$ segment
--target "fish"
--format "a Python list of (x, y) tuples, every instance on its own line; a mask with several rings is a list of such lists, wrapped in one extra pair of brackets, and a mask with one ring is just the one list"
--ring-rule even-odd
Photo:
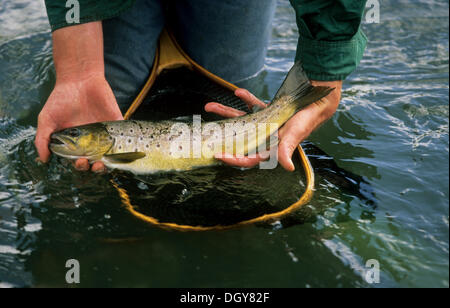
[(80, 126), (67, 128), (52, 134), (50, 139), (49, 150), (58, 156), (69, 159), (87, 158), (90, 162), (102, 161), (107, 168), (127, 171), (137, 174), (148, 174), (167, 171), (181, 171), (220, 164), (221, 162), (215, 158), (217, 154), (247, 155), (268, 148), (267, 143), (288, 120), (300, 110), (313, 103), (325, 97), (334, 89), (329, 87), (319, 86), (312, 86), (300, 62), (296, 62), (287, 75), (280, 88), (269, 105), (259, 111), (238, 117), (216, 121), (202, 122), (199, 116), (193, 116), (193, 121), (158, 121), (128, 120), (92, 123)]

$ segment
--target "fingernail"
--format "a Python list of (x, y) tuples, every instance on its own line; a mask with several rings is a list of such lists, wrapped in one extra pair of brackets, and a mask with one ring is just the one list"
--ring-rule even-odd
[(75, 165), (75, 169), (79, 171), (85, 171), (89, 170), (89, 166), (81, 165)]
[(107, 169), (104, 167), (96, 170), (93, 170), (94, 173), (99, 174), (106, 173)]
[(289, 162), (291, 166), (290, 170), (291, 169), (290, 171), (292, 172), (295, 171), (295, 166), (292, 160), (289, 160)]

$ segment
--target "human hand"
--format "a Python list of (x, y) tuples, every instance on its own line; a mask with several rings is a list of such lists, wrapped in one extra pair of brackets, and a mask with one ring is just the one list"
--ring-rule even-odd
[[(315, 103), (308, 106), (297, 113), (279, 130), (278, 135), (279, 140), (278, 149), (278, 160), (283, 167), (289, 171), (294, 171), (295, 167), (292, 161), (292, 156), (295, 150), (301, 142), (307, 138), (310, 134), (322, 124), (332, 117), (336, 111), (341, 97), (342, 81), (334, 81), (330, 82), (320, 81), (310, 81), (315, 86), (327, 86), (335, 89), (326, 97)], [(215, 157), (229, 165), (249, 168), (254, 166), (267, 159), (267, 155), (259, 155), (255, 157), (239, 157), (227, 155), (219, 155)], [(205, 107), (206, 111), (218, 114), (224, 117), (235, 117), (244, 115), (244, 112), (216, 103), (208, 103)], [(248, 105), (250, 109), (254, 106), (266, 107), (266, 105), (245, 89), (237, 89), (234, 94)]]
[[(51, 134), (56, 131), (69, 127), (81, 125), (96, 122), (106, 121), (123, 120), (121, 112), (117, 104), (113, 92), (103, 75), (93, 75), (83, 79), (72, 80), (56, 83), (55, 87), (38, 117), (38, 124), (35, 143), (39, 156), (40, 162), (47, 162), (50, 156), (50, 152), (48, 148)], [(90, 165), (87, 159), (82, 158), (75, 161), (75, 168), (79, 170), (90, 170)], [(95, 162), (92, 166), (92, 171), (99, 172), (105, 170), (105, 165), (101, 162)]]

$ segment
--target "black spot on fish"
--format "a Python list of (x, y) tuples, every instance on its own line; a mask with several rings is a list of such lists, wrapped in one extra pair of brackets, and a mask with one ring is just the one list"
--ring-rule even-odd
[(143, 129), (143, 128), (140, 122), (134, 122), (137, 123), (142, 133)]
[(160, 144), (157, 144), (157, 148), (160, 148)]
[(128, 139), (128, 143), (131, 143), (133, 141), (130, 139)]
[(180, 150), (184, 149), (183, 148), (180, 144), (179, 149)]
[(133, 129), (130, 129), (130, 133), (133, 133)]
[(146, 148), (149, 148), (149, 145), (147, 143)]
[(122, 148), (122, 146), (117, 147), (119, 148), (120, 151)]

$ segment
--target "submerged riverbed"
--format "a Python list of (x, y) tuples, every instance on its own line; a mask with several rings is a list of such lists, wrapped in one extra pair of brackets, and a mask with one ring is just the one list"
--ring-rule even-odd
[[(251, 226), (232, 230), (195, 233), (170, 231), (150, 226), (130, 215), (123, 207), (119, 196), (110, 181), (116, 174), (102, 175), (80, 173), (53, 157), (49, 165), (38, 165), (35, 161), (37, 154), (33, 144), (37, 116), (52, 88), (54, 81), (50, 34), (43, 1), (5, 0), (0, 3), (0, 287), (30, 287), (65, 286), (66, 260), (75, 258), (81, 263), (81, 286), (92, 287), (189, 287), (448, 287), (449, 271), (449, 47), (448, 0), (427, 0), (381, 1), (381, 23), (362, 25), (370, 41), (360, 67), (345, 83), (342, 102), (335, 117), (311, 136), (310, 141), (327, 153), (311, 158), (317, 173), (315, 195), (303, 211), (290, 220), (276, 224)], [(135, 188), (146, 192), (145, 200), (161, 208), (170, 203), (172, 208), (197, 200), (203, 205), (229, 204), (239, 210), (240, 202), (278, 206), (295, 202), (304, 189), (305, 180), (301, 171), (291, 175), (278, 168), (268, 175), (251, 170), (243, 171), (230, 168), (211, 168), (188, 174), (163, 175), (146, 179)], [(297, 40), (294, 12), (287, 0), (279, 1), (265, 70), (264, 87), (257, 95), (267, 101), (274, 94), (293, 62)], [(345, 189), (322, 164), (329, 156), (356, 181), (362, 180), (368, 188), (369, 196)], [(379, 284), (368, 284), (364, 277), (367, 260), (376, 259), (380, 263), (381, 279)]]

